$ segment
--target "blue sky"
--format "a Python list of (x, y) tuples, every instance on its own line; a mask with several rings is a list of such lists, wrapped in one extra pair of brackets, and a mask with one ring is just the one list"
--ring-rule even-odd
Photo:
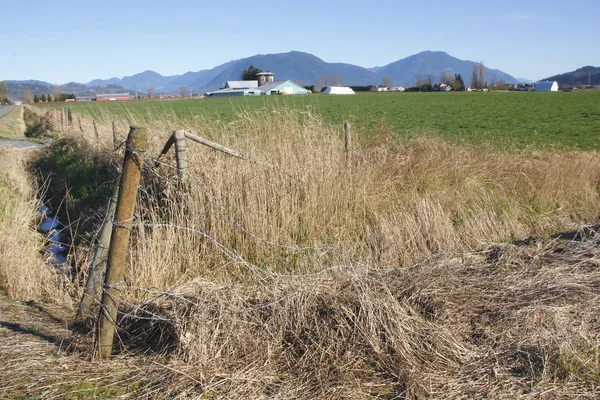
[(122, 77), (150, 69), (166, 76), (211, 68), (228, 61), (258, 54), (287, 52), (293, 50), (309, 52), (328, 62), (346, 62), (365, 67), (380, 66), (425, 50), (442, 50), (460, 59), (483, 60), (486, 66), (499, 69), (516, 77), (539, 79), (588, 65), (600, 66), (600, 0), (544, 1), (532, 0), (512, 1), (372, 1), (307, 0), (302, 2), (264, 1), (136, 1), (4, 0), (0, 6), (0, 80), (38, 79), (53, 83), (86, 82), (96, 78)]

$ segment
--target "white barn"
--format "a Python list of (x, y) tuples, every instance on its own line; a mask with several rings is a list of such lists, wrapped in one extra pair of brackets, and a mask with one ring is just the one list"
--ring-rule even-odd
[(532, 90), (537, 91), (549, 91), (553, 92), (558, 91), (559, 87), (557, 81), (549, 82), (551, 81), (546, 81), (544, 82), (537, 82)]
[(342, 86), (330, 86), (322, 93), (327, 94), (332, 94), (345, 95), (345, 94), (352, 95), (356, 93), (349, 87), (343, 86)]

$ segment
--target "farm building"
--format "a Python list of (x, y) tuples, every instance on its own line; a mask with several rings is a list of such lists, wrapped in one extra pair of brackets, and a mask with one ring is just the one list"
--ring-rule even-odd
[(322, 93), (326, 94), (347, 95), (352, 95), (356, 93), (349, 87), (345, 86), (344, 86), (330, 86)]
[(558, 91), (559, 87), (557, 81), (549, 82), (551, 81), (546, 81), (544, 82), (539, 82), (535, 83), (535, 87), (530, 90), (539, 91), (552, 91), (550, 92)]
[(209, 92), (204, 96), (211, 97), (225, 97), (248, 96), (261, 96), (261, 91), (256, 87), (254, 88), (225, 88), (218, 90), (214, 92)]
[(258, 88), (259, 85), (257, 80), (252, 80), (254, 81), (227, 81), (224, 86), (223, 89), (241, 89), (254, 88)]
[(263, 72), (256, 74), (258, 81), (258, 85), (261, 86), (268, 82), (273, 82), (274, 80), (274, 74), (271, 72)]
[(309, 94), (312, 92), (290, 80), (284, 81), (271, 81), (259, 86), (259, 90), (265, 95), (284, 94)]
[(270, 72), (257, 73), (258, 80), (236, 81), (227, 81), (222, 89), (212, 92), (206, 93), (206, 97), (221, 97), (244, 96), (275, 95), (276, 94), (310, 94), (310, 91), (290, 80), (282, 81), (273, 81), (274, 74)]
[(118, 101), (131, 100), (131, 97), (129, 93), (116, 93), (114, 94), (97, 94), (94, 98), (93, 100), (98, 101)]

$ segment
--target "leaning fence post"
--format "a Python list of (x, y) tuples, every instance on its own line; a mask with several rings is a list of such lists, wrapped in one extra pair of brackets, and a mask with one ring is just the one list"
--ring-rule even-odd
[(344, 124), (345, 138), (345, 143), (346, 161), (350, 163), (351, 157), (351, 126), (350, 124), (347, 120)]
[(173, 132), (176, 159), (177, 169), (181, 182), (185, 181), (185, 171), (187, 168), (187, 159), (186, 148), (187, 148), (185, 135), (185, 131), (181, 130), (177, 130)]
[(145, 128), (132, 126), (128, 135), (118, 198), (116, 207), (115, 220), (110, 245), (99, 319), (97, 342), (97, 349), (101, 358), (106, 359), (111, 356), (116, 325), (118, 308), (120, 301), (120, 285), (124, 275), (124, 268), (139, 185), (140, 178), (143, 167), (143, 153), (146, 149), (147, 143), (147, 134)]
[(94, 312), (95, 306), (101, 301), (102, 291), (103, 276), (107, 260), (108, 252), (112, 234), (113, 224), (117, 200), (120, 187), (116, 186), (110, 199), (107, 214), (99, 234), (92, 263), (89, 268), (86, 285), (77, 311), (76, 320), (81, 322)]
[(97, 126), (96, 122), (95, 121), (94, 119), (93, 122), (93, 126), (96, 138), (98, 139), (99, 137)]
[(71, 127), (73, 124), (72, 117), (72, 113), (70, 109), (67, 109), (67, 121), (68, 127)]

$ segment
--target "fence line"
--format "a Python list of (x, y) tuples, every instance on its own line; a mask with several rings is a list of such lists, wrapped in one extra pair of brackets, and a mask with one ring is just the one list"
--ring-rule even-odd
[[(123, 300), (120, 295), (122, 290), (142, 290), (147, 292), (179, 299), (185, 299), (172, 292), (147, 289), (126, 285), (123, 280), (127, 249), (131, 228), (135, 227), (155, 229), (166, 228), (181, 230), (200, 235), (214, 245), (219, 251), (236, 265), (248, 270), (261, 280), (309, 278), (337, 270), (361, 270), (366, 272), (389, 272), (390, 269), (375, 268), (365, 265), (342, 264), (326, 267), (313, 273), (297, 274), (279, 274), (270, 267), (266, 270), (244, 259), (239, 253), (223, 244), (199, 227), (181, 226), (165, 223), (150, 223), (136, 220), (134, 211), (138, 192), (145, 189), (139, 187), (141, 173), (145, 166), (151, 173), (171, 186), (185, 199), (186, 189), (181, 184), (184, 180), (197, 184), (206, 192), (232, 225), (253, 238), (273, 247), (282, 248), (298, 252), (315, 251), (321, 256), (327, 251), (340, 250), (335, 247), (324, 248), (309, 246), (296, 246), (278, 243), (258, 236), (245, 227), (229, 213), (226, 206), (204, 181), (187, 170), (186, 138), (245, 161), (254, 162), (250, 157), (239, 152), (193, 134), (180, 130), (174, 131), (156, 159), (145, 157), (146, 145), (145, 129), (132, 126), (125, 147), (125, 154), (120, 187), (115, 212), (108, 208), (104, 226), (97, 248), (98, 253), (91, 267), (89, 286), (97, 287), (97, 272), (104, 265), (106, 232), (112, 230), (104, 283), (100, 289), (102, 295), (98, 320), (98, 330), (97, 347), (101, 358), (108, 358), (111, 354), (118, 315), (135, 318), (165, 320), (161, 317)], [(177, 170), (179, 185), (173, 185), (170, 179), (159, 173), (156, 168), (161, 165)], [(88, 308), (94, 302), (98, 302), (98, 293), (86, 288), (81, 302), (80, 313), (84, 303)], [(176, 152), (176, 166), (164, 163), (160, 159), (174, 144)], [(346, 160), (349, 161), (350, 145), (350, 131), (349, 124), (345, 124), (346, 135), (345, 140)], [(128, 304), (133, 307), (133, 311), (124, 314), (119, 309), (120, 304)], [(141, 309), (149, 317), (136, 315), (136, 311)], [(115, 125), (113, 121), (113, 142), (116, 138)], [(285, 296), (269, 304), (278, 303), (289, 296)], [(186, 299), (191, 304), (197, 304)], [(94, 122), (95, 134), (97, 130)]]

